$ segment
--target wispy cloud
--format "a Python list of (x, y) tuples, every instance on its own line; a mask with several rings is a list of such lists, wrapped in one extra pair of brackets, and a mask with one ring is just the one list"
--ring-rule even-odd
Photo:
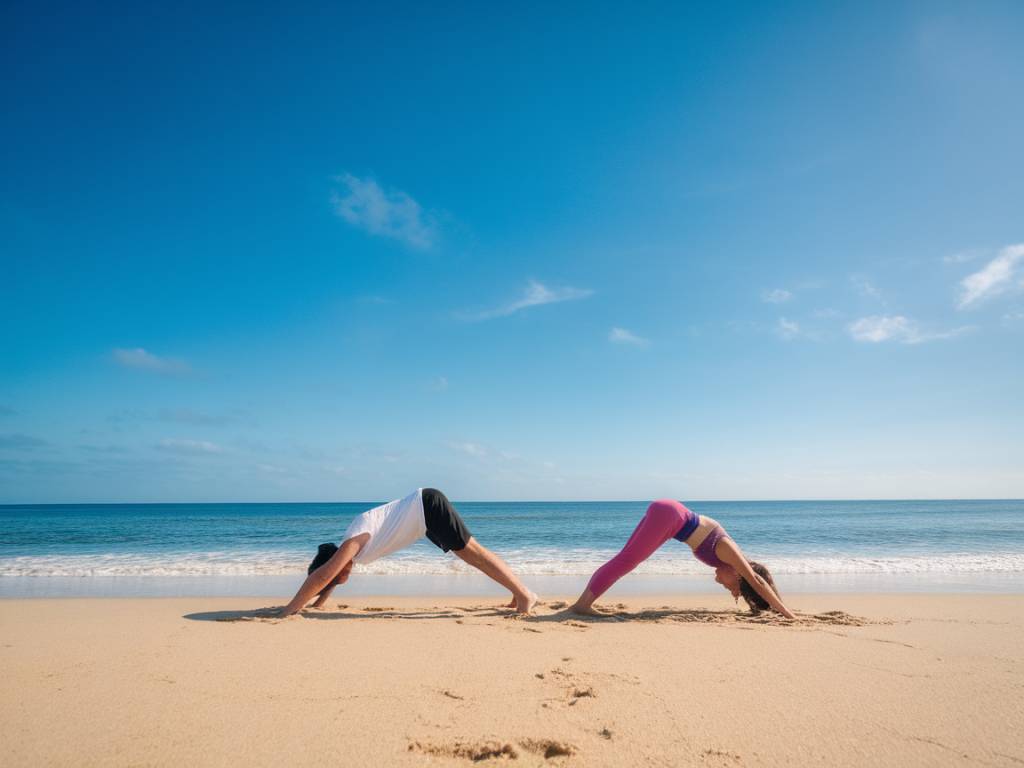
[(637, 335), (626, 329), (618, 327), (613, 327), (610, 332), (608, 338), (611, 343), (638, 346), (648, 346), (650, 343), (649, 339), (644, 338)]
[(855, 288), (861, 295), (878, 300), (882, 300), (882, 295), (878, 288), (869, 280), (862, 276), (856, 275), (851, 277), (851, 282)]
[(436, 241), (438, 233), (437, 225), (433, 218), (424, 212), (420, 204), (405, 192), (393, 189), (384, 189), (372, 178), (361, 179), (351, 174), (347, 173), (335, 178), (344, 190), (333, 192), (331, 198), (336, 213), (348, 223), (373, 235), (395, 239), (415, 248), (430, 248)]
[(46, 440), (21, 433), (11, 433), (7, 434), (0, 434), (0, 449), (31, 450), (48, 446), (49, 444)]
[(766, 291), (762, 293), (762, 300), (767, 303), (778, 304), (784, 303), (790, 300), (794, 296), (791, 292), (784, 289), (778, 288), (770, 291)]
[(256, 465), (256, 469), (263, 474), (274, 475), (288, 475), (292, 474), (291, 469), (277, 465), (262, 463)]
[(784, 340), (793, 340), (801, 335), (801, 329), (798, 322), (789, 320), (785, 318), (779, 318), (778, 322), (775, 329), (778, 336)]
[(245, 419), (244, 412), (236, 410), (229, 413), (209, 413), (188, 408), (176, 408), (174, 409), (164, 409), (160, 411), (160, 419), (164, 421), (187, 424), (198, 426), (224, 426), (237, 423)]
[(981, 255), (980, 251), (972, 249), (942, 256), (942, 262), (949, 264), (962, 264), (976, 259)]
[(189, 364), (183, 360), (155, 355), (142, 348), (115, 348), (112, 352), (112, 356), (115, 362), (124, 367), (143, 370), (166, 375), (182, 375), (191, 371)]
[(158, 450), (181, 455), (208, 455), (224, 453), (224, 449), (219, 445), (208, 441), (183, 439), (163, 439), (156, 446)]
[[(1005, 247), (980, 270), (968, 276), (961, 281), (961, 291), (957, 303), (959, 309), (969, 308), (987, 299), (1004, 292), (1013, 286), (1019, 264), (1024, 260), (1024, 242)], [(1017, 287), (1024, 286), (1023, 280)]]
[(511, 315), (525, 309), (543, 305), (583, 299), (593, 295), (593, 290), (568, 287), (550, 288), (537, 281), (531, 280), (528, 285), (522, 297), (507, 304), (488, 310), (464, 316), (471, 320), (484, 320)]
[(488, 455), (488, 451), (486, 447), (474, 442), (448, 442), (447, 446), (451, 449), (464, 454), (475, 457), (484, 457)]
[(906, 344), (915, 344), (957, 337), (971, 330), (970, 325), (943, 332), (922, 332), (914, 321), (900, 315), (894, 316), (872, 316), (861, 318), (849, 324), (847, 328), (852, 338), (859, 342), (877, 343), (891, 341)]

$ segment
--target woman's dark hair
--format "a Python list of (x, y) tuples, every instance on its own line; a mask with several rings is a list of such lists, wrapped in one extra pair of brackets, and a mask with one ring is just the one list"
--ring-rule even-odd
[[(769, 610), (771, 606), (754, 588), (747, 580), (740, 576), (739, 579), (739, 586), (741, 595), (748, 605), (752, 614), (756, 614), (764, 610)], [(749, 563), (753, 571), (759, 576), (778, 594), (778, 590), (775, 585), (770, 573), (764, 565), (754, 561), (750, 561)]]
[(307, 570), (307, 574), (310, 574), (333, 557), (339, 548), (333, 543), (325, 543), (319, 545), (317, 553), (310, 564)]

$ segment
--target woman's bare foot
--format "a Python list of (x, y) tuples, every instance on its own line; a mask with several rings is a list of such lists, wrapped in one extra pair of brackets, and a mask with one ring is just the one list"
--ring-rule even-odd
[(527, 592), (525, 596), (521, 598), (515, 598), (513, 601), (513, 605), (517, 613), (524, 614), (530, 614), (538, 601), (538, 596), (532, 592)]
[(581, 605), (579, 602), (569, 607), (569, 610), (579, 615), (596, 616), (604, 616), (607, 615), (590, 605)]

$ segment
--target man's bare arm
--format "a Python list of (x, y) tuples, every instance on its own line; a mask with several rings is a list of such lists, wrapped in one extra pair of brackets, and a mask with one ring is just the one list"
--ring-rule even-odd
[(313, 608), (322, 608), (329, 598), (334, 589), (338, 586), (342, 585), (347, 582), (352, 569), (353, 563), (350, 561), (342, 570), (335, 580), (322, 591), (312, 605)]
[(370, 534), (361, 534), (344, 542), (335, 554), (325, 563), (309, 575), (294, 597), (281, 611), (282, 616), (289, 616), (299, 611), (313, 598), (325, 590), (351, 561), (370, 538)]

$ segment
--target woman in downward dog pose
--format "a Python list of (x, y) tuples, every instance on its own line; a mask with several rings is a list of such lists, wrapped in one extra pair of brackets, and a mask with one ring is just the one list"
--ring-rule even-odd
[(512, 592), (512, 602), (507, 606), (521, 613), (529, 613), (537, 602), (537, 596), (524, 586), (501, 558), (478, 543), (472, 536), (459, 514), (443, 493), (433, 488), (422, 488), (401, 499), (370, 509), (355, 518), (344, 533), (340, 547), (333, 544), (321, 544), (308, 569), (308, 577), (289, 604), (281, 610), (281, 616), (288, 616), (302, 609), (316, 596), (314, 607), (322, 607), (335, 587), (347, 581), (354, 564), (364, 564), (409, 546), (424, 536), (445, 552), (452, 551), (460, 558)]
[(571, 608), (574, 612), (590, 615), (601, 615), (593, 606), (594, 602), (618, 580), (648, 558), (671, 537), (689, 545), (697, 559), (715, 569), (715, 580), (737, 598), (743, 597), (753, 613), (771, 609), (790, 619), (795, 618), (779, 598), (770, 573), (763, 565), (748, 560), (718, 522), (709, 517), (696, 514), (677, 501), (663, 499), (652, 503), (622, 550), (594, 573), (586, 589)]

